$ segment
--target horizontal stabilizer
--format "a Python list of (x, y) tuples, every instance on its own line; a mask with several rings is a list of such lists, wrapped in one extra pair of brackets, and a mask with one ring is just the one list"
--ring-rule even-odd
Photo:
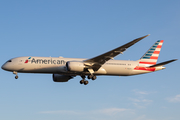
[(148, 67), (154, 67), (163, 66), (164, 65), (175, 61), (179, 59), (174, 59), (172, 60), (167, 61), (154, 65)]

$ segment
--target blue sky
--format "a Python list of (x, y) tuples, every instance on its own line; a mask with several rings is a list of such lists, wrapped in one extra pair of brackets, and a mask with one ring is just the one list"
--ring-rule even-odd
[[(151, 35), (130, 48), (122, 55), (117, 56), (115, 59), (130, 60), (137, 60), (158, 40), (164, 40), (164, 42), (158, 62), (161, 62), (175, 58), (179, 59), (180, 17), (180, 0), (150, 0), (128, 0), (124, 1), (120, 0), (70, 0), (66, 1), (52, 0), (33, 0), (29, 1), (17, 0), (19, 1), (10, 0), (0, 2), (0, 36), (1, 48), (0, 46), (1, 56), (0, 63), (1, 65), (9, 59), (14, 57), (23, 56), (47, 56), (57, 57), (59, 56), (77, 58), (90, 58), (98, 55), (120, 46), (136, 38), (149, 34)], [(4, 120), (57, 120), (61, 119), (66, 120), (117, 120), (121, 119), (126, 120), (176, 120), (180, 118), (180, 92), (179, 69), (180, 65), (178, 60), (176, 62), (166, 65), (166, 69), (153, 73), (128, 77), (100, 76), (96, 81), (90, 81), (87, 87), (78, 83), (82, 79), (78, 76), (66, 83), (54, 83), (50, 74), (23, 74), (19, 73), (19, 79), (15, 81), (13, 73), (0, 70), (1, 77), (0, 84), (0, 118)]]

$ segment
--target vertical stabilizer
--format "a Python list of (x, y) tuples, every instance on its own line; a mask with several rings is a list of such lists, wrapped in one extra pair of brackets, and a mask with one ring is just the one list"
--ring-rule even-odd
[(144, 64), (142, 65), (155, 65), (158, 59), (162, 45), (164, 41), (165, 40), (158, 40), (144, 55), (140, 58), (139, 63), (140, 65)]

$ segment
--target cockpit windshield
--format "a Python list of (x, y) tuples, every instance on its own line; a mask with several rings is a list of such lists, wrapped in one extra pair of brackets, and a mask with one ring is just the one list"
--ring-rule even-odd
[(12, 60), (8, 60), (7, 62), (12, 62)]

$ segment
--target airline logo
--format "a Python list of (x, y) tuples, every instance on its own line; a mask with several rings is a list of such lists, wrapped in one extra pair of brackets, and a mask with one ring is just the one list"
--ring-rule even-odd
[(148, 68), (150, 67), (144, 67), (144, 65), (155, 65), (159, 56), (162, 45), (164, 41), (165, 40), (159, 40), (146, 52), (140, 60), (139, 62), (139, 66), (137, 66), (133, 69), (136, 70), (151, 71), (155, 71), (156, 68), (152, 67)]
[(159, 56), (160, 51), (164, 40), (158, 40), (148, 51), (144, 54), (139, 63), (142, 64), (152, 64), (150, 65), (155, 64), (156, 64), (157, 60)]
[(28, 63), (31, 58), (30, 56), (25, 62), (26, 63)]
[(25, 62), (25, 63), (38, 64), (65, 64), (67, 63), (63, 60), (55, 60), (51, 58), (52, 59), (38, 59), (32, 58), (32, 60), (30, 56)]

